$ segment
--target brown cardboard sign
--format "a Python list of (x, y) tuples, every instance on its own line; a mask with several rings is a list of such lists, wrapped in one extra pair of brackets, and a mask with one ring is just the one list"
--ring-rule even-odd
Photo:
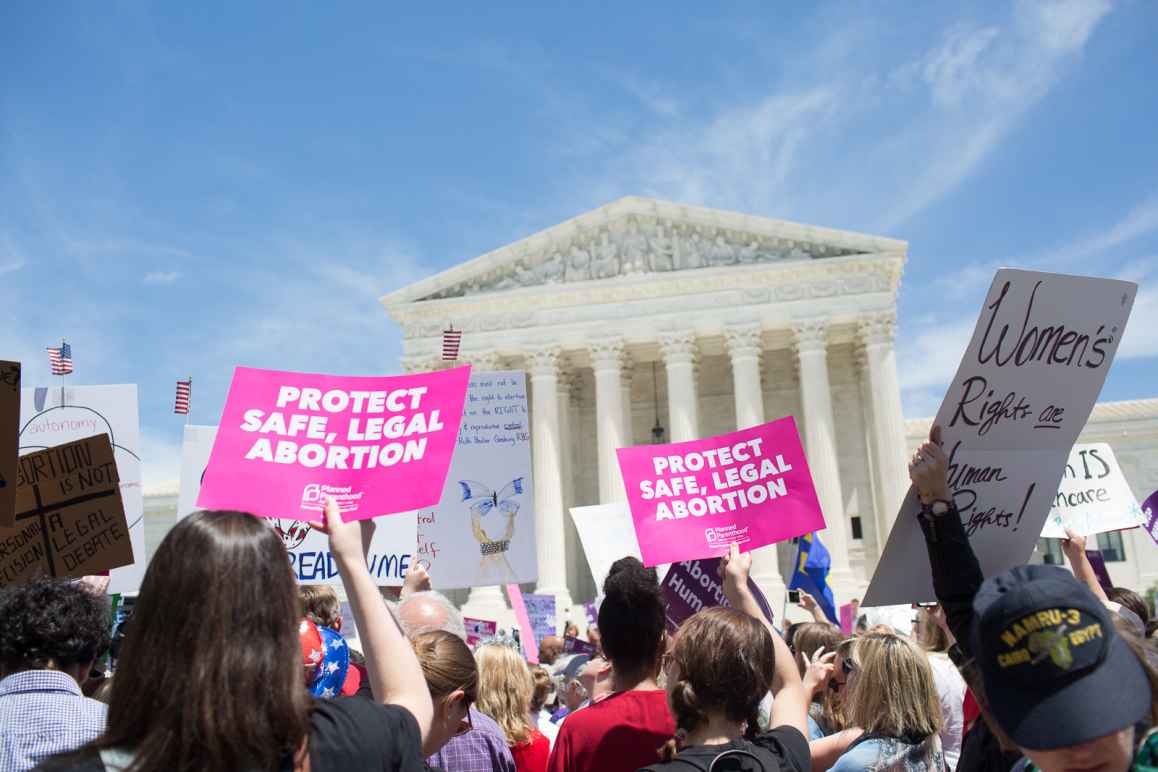
[(20, 363), (4, 361), (0, 361), (0, 526), (12, 526), (15, 521), (15, 499), (19, 437), (20, 393)]
[(122, 501), (116, 464), (108, 434), (104, 434), (48, 448), (19, 458), (16, 491), (16, 525), (10, 528), (0, 528), (0, 585), (28, 580), (41, 575), (60, 577), (89, 575), (133, 563), (134, 558)]

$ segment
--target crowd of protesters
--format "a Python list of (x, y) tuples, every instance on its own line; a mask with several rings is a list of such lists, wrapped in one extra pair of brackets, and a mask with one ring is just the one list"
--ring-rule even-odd
[[(1086, 558), (1083, 539), (1073, 533), (1063, 547), (1072, 569), (1027, 564), (984, 579), (947, 485), (948, 462), (936, 429), (909, 462), (910, 475), (922, 505), (916, 524), (924, 534), (938, 603), (898, 618), (862, 617), (854, 636), (843, 635), (806, 595), (801, 603), (816, 619), (791, 626), (768, 620), (748, 587), (751, 557), (733, 546), (720, 567), (727, 606), (701, 610), (670, 633), (656, 572), (630, 557), (614, 563), (603, 585), (596, 624), (586, 632), (595, 654), (565, 654), (564, 640), (580, 634), (573, 626), (541, 643), (539, 663), (529, 665), (516, 641), (502, 637), (469, 647), (462, 617), (419, 566), (410, 572), (397, 602), (385, 602), (366, 568), (365, 553), (373, 523), (344, 523), (332, 501), (319, 528), (328, 535), (353, 618), (344, 620), (333, 588), (296, 586), (282, 540), (259, 518), (237, 512), (199, 512), (182, 519), (166, 536), (146, 571), (130, 623), (114, 635), (103, 591), (85, 582), (38, 580), (0, 590), (0, 772), (32, 769), (104, 772), (170, 770), (446, 770), (450, 772), (607, 772), (642, 770), (823, 770), (1117, 772), (1158, 769), (1158, 655), (1148, 637), (1156, 627), (1145, 599), (1126, 589), (1103, 590)], [(351, 621), (360, 635), (356, 649), (341, 634)]]

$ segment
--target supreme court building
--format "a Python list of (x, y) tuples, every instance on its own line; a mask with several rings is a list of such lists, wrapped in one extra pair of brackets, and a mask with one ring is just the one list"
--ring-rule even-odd
[[(484, 369), (523, 369), (529, 374), (539, 592), (556, 594), (562, 608), (597, 595), (568, 507), (625, 500), (614, 449), (633, 444), (680, 441), (715, 435), (790, 415), (796, 417), (828, 528), (819, 535), (833, 557), (829, 584), (842, 600), (863, 593), (907, 485), (906, 443), (894, 349), (896, 299), (908, 244), (903, 241), (629, 196), (382, 297), (381, 303), (404, 332), (403, 368), (413, 372), (441, 367), (441, 334), (450, 324), (464, 332), (460, 360)], [(784, 544), (756, 551), (753, 574), (778, 610), (795, 548)], [(467, 602), (467, 612), (492, 613), (504, 603), (497, 588), (477, 588)]]

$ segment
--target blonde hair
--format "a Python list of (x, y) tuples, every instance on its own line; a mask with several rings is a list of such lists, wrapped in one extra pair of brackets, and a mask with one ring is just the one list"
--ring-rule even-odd
[(878, 733), (892, 737), (917, 736), (923, 738), (939, 733), (942, 723), (941, 710), (931, 668), (926, 653), (912, 641), (894, 633), (874, 632), (857, 639), (853, 651), (856, 668), (843, 709), (851, 725), (859, 726), (869, 733)]
[(341, 604), (335, 589), (327, 585), (305, 584), (299, 586), (298, 590), (304, 616), (319, 626), (334, 629), (340, 616)]
[(479, 677), (477, 706), (480, 711), (494, 719), (502, 729), (507, 738), (508, 744), (513, 746), (529, 740), (533, 731), (528, 718), (534, 686), (530, 669), (519, 653), (511, 647), (499, 644), (486, 644), (479, 647), (475, 653)]
[(930, 652), (945, 653), (950, 647), (950, 641), (946, 632), (936, 621), (931, 613), (926, 608), (920, 608), (918, 614), (917, 629), (920, 643), (925, 650)]
[(478, 669), (470, 650), (463, 640), (448, 632), (439, 630), (420, 634), (412, 639), (411, 644), (416, 654), (431, 696), (436, 700), (445, 698), (460, 688), (469, 701), (475, 701), (478, 689)]

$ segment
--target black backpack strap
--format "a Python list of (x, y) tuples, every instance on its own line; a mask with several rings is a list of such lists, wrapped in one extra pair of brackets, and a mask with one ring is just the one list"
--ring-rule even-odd
[(755, 760), (762, 772), (769, 772), (763, 760), (757, 754), (745, 749), (730, 749), (722, 752), (713, 759), (709, 767), (707, 772), (715, 772), (716, 764), (722, 759), (728, 757), (746, 757)]

